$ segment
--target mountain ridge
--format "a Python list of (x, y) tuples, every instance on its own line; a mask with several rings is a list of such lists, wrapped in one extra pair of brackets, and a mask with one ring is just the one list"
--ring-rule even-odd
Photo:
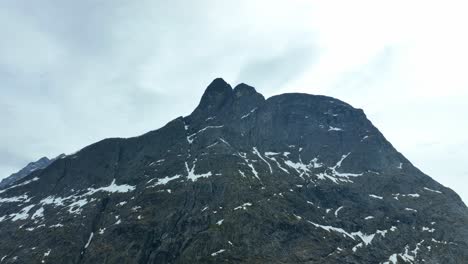
[(0, 181), (0, 189), (4, 188), (22, 179), (27, 176), (34, 171), (38, 170), (43, 169), (51, 164), (51, 163), (60, 158), (65, 157), (65, 154), (61, 154), (53, 159), (49, 159), (49, 158), (45, 156), (41, 158), (36, 161), (28, 163), (27, 165), (18, 171), (4, 178)]
[(468, 214), (466, 206), (455, 192), (441, 185), (423, 173), (394, 148), (366, 117), (363, 111), (332, 97), (297, 94), (286, 94), (265, 98), (251, 86), (240, 84), (233, 88), (222, 79), (215, 79), (207, 88), (195, 110), (189, 116), (176, 118), (160, 128), (136, 137), (104, 139), (55, 162), (43, 170), (34, 172), (15, 185), (0, 191), (0, 257), (7, 263), (27, 262), (82, 263), (219, 263), (420, 263), (462, 263), (467, 258)]

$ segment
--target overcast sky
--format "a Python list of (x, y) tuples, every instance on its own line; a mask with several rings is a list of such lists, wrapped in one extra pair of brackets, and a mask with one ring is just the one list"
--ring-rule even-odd
[(383, 133), (392, 144), (423, 171), (460, 194), (468, 202), (468, 74), (468, 39), (466, 27), (468, 21), (466, 1), (374, 1), (253, 0), (239, 1), (148, 1), (98, 0), (30, 1), (17, 0), (0, 2), (0, 91), (0, 179), (42, 156), (53, 157), (61, 153), (71, 153), (103, 138), (135, 136), (160, 127), (177, 116), (188, 115), (198, 103), (206, 86), (216, 77), (222, 77), (233, 85), (245, 81), (267, 97), (284, 92), (302, 92), (333, 96), (365, 110), (368, 117)]

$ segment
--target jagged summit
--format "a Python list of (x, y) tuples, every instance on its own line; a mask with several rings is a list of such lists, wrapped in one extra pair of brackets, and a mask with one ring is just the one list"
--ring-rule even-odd
[(254, 87), (244, 83), (237, 84), (233, 89), (230, 84), (226, 82), (223, 78), (216, 78), (208, 85), (202, 97), (202, 101), (208, 100), (208, 98), (219, 95), (223, 95), (229, 97), (234, 93), (236, 97), (240, 97), (246, 95), (246, 96), (251, 95), (258, 94)]
[(36, 171), (0, 192), (0, 258), (3, 263), (260, 263), (455, 263), (464, 263), (468, 257), (468, 210), (456, 193), (438, 183), (420, 171), (390, 144), (366, 117), (363, 111), (331, 97), (300, 94), (283, 94), (266, 99), (253, 88), (243, 83), (233, 88), (222, 79), (216, 79), (208, 86), (198, 106), (191, 115), (177, 118), (158, 130), (133, 138), (104, 140), (87, 147), (75, 154), (58, 159), (44, 169)]
[(233, 92), (231, 86), (221, 78), (216, 78), (218, 79), (213, 80), (211, 84), (207, 87), (195, 112), (198, 111), (215, 110), (221, 106), (231, 97)]
[(258, 94), (254, 87), (248, 85), (244, 83), (241, 83), (237, 85), (233, 90), (235, 97), (240, 98), (238, 97), (246, 96), (250, 96)]
[(234, 116), (246, 108), (252, 108), (260, 106), (266, 99), (252, 87), (242, 83), (238, 85), (233, 89), (230, 85), (221, 78), (217, 78), (207, 87), (203, 95), (199, 104), (189, 118), (192, 119), (199, 119), (203, 120), (214, 115), (223, 116), (227, 118)]
[(17, 172), (12, 174), (9, 176), (3, 179), (0, 183), (0, 189), (8, 186), (20, 180), (37, 170), (44, 169), (54, 161), (61, 158), (65, 157), (65, 154), (61, 154), (55, 158), (51, 159), (47, 157), (43, 157), (34, 162), (29, 163), (23, 168)]

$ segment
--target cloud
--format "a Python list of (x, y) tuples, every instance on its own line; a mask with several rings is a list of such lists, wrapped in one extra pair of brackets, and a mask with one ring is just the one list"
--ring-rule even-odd
[(310, 44), (306, 46), (289, 49), (273, 57), (259, 58), (243, 65), (237, 77), (236, 83), (248, 83), (265, 91), (272, 91), (276, 92), (278, 88), (285, 86), (288, 82), (301, 75), (308, 65), (312, 64), (314, 59), (313, 46)]
[[(0, 117), (5, 128), (0, 133), (2, 148), (18, 161), (14, 164), (24, 163), (25, 159), (32, 161), (43, 155), (51, 157), (64, 152), (69, 153), (106, 137), (126, 137), (138, 135), (161, 126), (176, 116), (189, 114), (195, 107), (205, 87), (216, 77), (223, 77), (232, 82), (249, 73), (240, 69), (255, 69), (260, 71), (263, 65), (274, 69), (278, 78), (271, 74), (266, 85), (283, 83), (306, 66), (306, 58), (300, 58), (299, 53), (307, 51), (306, 43), (310, 43), (311, 37), (301, 35), (300, 22), (291, 15), (281, 15), (286, 21), (275, 21), (287, 4), (271, 4), (271, 12), (265, 12), (260, 19), (249, 0), (237, 3), (204, 1), (193, 3), (182, 1), (142, 1), (138, 3), (123, 1), (72, 1), (31, 3), (27, 1), (2, 3), (0, 11), (0, 22), (9, 26), (0, 29), (3, 40), (0, 44), (0, 81), (3, 86)], [(0, 174), (5, 176), (12, 172), (10, 166), (0, 160)], [(296, 65), (295, 58), (302, 60)]]

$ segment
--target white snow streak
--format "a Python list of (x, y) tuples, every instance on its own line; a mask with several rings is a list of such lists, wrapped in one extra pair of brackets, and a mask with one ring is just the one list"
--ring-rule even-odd
[(331, 126), (330, 125), (328, 131), (343, 131), (343, 129)]
[(442, 194), (442, 192), (437, 190), (430, 189), (426, 187), (424, 187), (424, 190), (430, 191), (436, 193)]
[(372, 194), (368, 194), (370, 195), (368, 196), (373, 198), (382, 200), (383, 198), (383, 197)]
[(202, 174), (196, 174), (195, 171), (196, 164), (197, 160), (195, 160), (193, 165), (192, 168), (189, 168), (188, 164), (186, 161), (185, 164), (187, 172), (187, 178), (192, 181), (194, 182), (198, 180), (200, 178), (206, 178), (212, 176), (212, 173), (210, 172)]
[(14, 214), (10, 214), (11, 217), (14, 217), (10, 219), (12, 220), (10, 221), (25, 220), (29, 217), (29, 211), (36, 205), (30, 205), (25, 207), (18, 213)]
[(338, 218), (338, 214), (340, 210), (344, 208), (344, 206), (342, 206), (337, 209), (336, 210), (334, 213), (336, 218), (337, 216)]
[(234, 211), (237, 210), (241, 209), (246, 210), (248, 209), (246, 208), (252, 206), (252, 203), (246, 202), (248, 203), (244, 203), (244, 204), (233, 209)]
[(31, 219), (35, 220), (35, 219), (39, 218), (43, 218), (44, 216), (44, 208), (42, 207), (40, 208), (33, 214)]
[(88, 192), (84, 194), (85, 196), (92, 195), (95, 193), (102, 191), (102, 192), (117, 193), (124, 193), (129, 192), (135, 190), (135, 186), (125, 185), (127, 184), (119, 185), (115, 184), (116, 179), (113, 179), (113, 180), (109, 186), (98, 188), (99, 189), (88, 188)]
[[(152, 185), (147, 187), (147, 188), (159, 186), (157, 185), (165, 185), (171, 181), (175, 180), (181, 177), (181, 175), (174, 175), (176, 176), (169, 177), (169, 176), (159, 179), (158, 180), (155, 184)], [(151, 182), (150, 180), (149, 182)]]
[(268, 165), (270, 172), (271, 173), (273, 173), (271, 165), (262, 157), (260, 153), (256, 147), (253, 147), (253, 153), (256, 155), (263, 161)]
[(189, 144), (192, 144), (194, 140), (194, 139), (198, 134), (203, 132), (207, 130), (208, 129), (221, 128), (224, 126), (222, 125), (219, 126), (208, 126), (202, 129), (197, 132), (192, 134), (187, 137), (187, 142), (188, 140)]
[(241, 119), (243, 119), (249, 116), (257, 110), (257, 108), (252, 109), (250, 112), (249, 112), (241, 117)]
[(85, 249), (88, 248), (93, 238), (94, 234), (92, 231), (87, 242), (85, 246), (84, 247)]
[(224, 250), (226, 249), (221, 249), (211, 254), (212, 257), (213, 255), (213, 257), (218, 255), (226, 251)]
[(0, 203), (8, 203), (23, 202), (27, 202), (28, 198), (28, 196), (24, 194), (24, 195), (12, 197), (4, 198), (0, 198)]

